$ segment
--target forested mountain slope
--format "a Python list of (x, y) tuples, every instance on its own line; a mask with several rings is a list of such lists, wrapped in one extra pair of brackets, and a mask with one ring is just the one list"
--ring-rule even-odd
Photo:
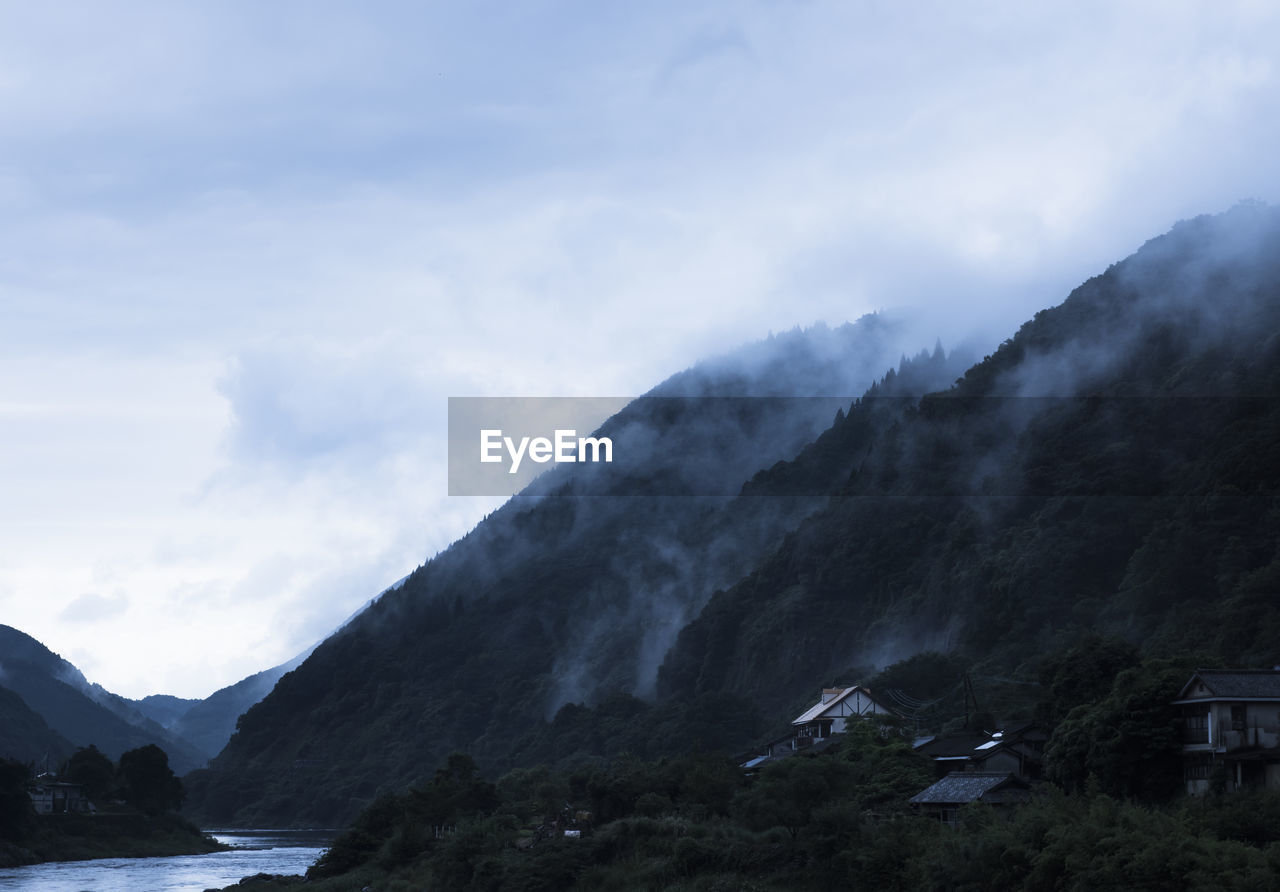
[[(1153, 654), (1199, 653), (1218, 665), (1269, 666), (1280, 660), (1280, 554), (1280, 503), (1280, 219), (1275, 209), (1243, 204), (1226, 214), (1187, 221), (1075, 290), (1061, 306), (1041, 312), (951, 389), (925, 397), (905, 418), (877, 437), (864, 462), (823, 512), (812, 517), (748, 578), (717, 595), (681, 635), (661, 670), (659, 692), (667, 699), (748, 690), (756, 701), (780, 710), (806, 685), (850, 667), (891, 662), (925, 648), (960, 652), (999, 671), (1034, 679), (1038, 657), (1095, 629), (1126, 637)], [(858, 406), (827, 437), (849, 441), (863, 408)]]
[(236, 683), (216, 691), (208, 697), (195, 703), (174, 720), (171, 730), (181, 735), (206, 751), (219, 753), (234, 732), (239, 716), (268, 694), (282, 676), (302, 662), (299, 658), (247, 677)]
[[(744, 745), (823, 684), (933, 648), (1016, 681), (1034, 679), (1041, 656), (1098, 629), (1125, 636), (1152, 654), (1194, 651), (1227, 666), (1278, 662), (1280, 409), (1280, 213), (1247, 203), (1224, 214), (1185, 222), (1073, 291), (1062, 305), (1043, 311), (959, 380), (940, 351), (907, 364), (830, 422), (810, 428), (761, 411), (697, 413), (638, 404), (616, 429), (633, 424), (681, 445), (643, 479), (606, 474), (548, 478), (544, 491), (592, 498), (515, 499), (327, 642), (246, 716), (212, 772), (188, 778), (201, 816), (207, 820), (309, 823), (342, 820), (376, 792), (428, 776), (449, 749), (464, 748), (488, 771), (624, 749), (646, 754)], [(743, 470), (751, 457), (757, 469), (738, 498), (634, 497), (647, 484)], [(708, 462), (729, 429), (768, 431), (771, 455), (747, 437), (748, 452)], [(678, 376), (676, 392), (717, 392)]]
[[(248, 713), (210, 773), (188, 778), (194, 814), (214, 822), (325, 824), (347, 818), (378, 790), (426, 777), (451, 749), (469, 749), (489, 765), (517, 764), (516, 743), (568, 703), (594, 703), (618, 694), (651, 695), (658, 665), (680, 630), (714, 591), (738, 580), (824, 498), (806, 494), (739, 500), (734, 494), (754, 472), (794, 455), (830, 424), (837, 410), (899, 359), (903, 345), (893, 323), (871, 315), (852, 325), (790, 332), (679, 374), (602, 425), (628, 460), (600, 470), (581, 465), (559, 468), (534, 483), (543, 496), (515, 498), (333, 636)], [(936, 349), (907, 364), (903, 377), (919, 393), (946, 386), (965, 366)]]
[(0, 625), (0, 672), (4, 685), (15, 693), (56, 732), (76, 746), (95, 745), (110, 758), (117, 759), (123, 751), (154, 743), (166, 751), (176, 771), (186, 771), (203, 766), (210, 757), (187, 741), (172, 734), (137, 710), (130, 702), (88, 682), (73, 665), (50, 651), (34, 638), (8, 626)]
[(52, 730), (41, 716), (30, 708), (17, 693), (0, 685), (0, 758), (10, 758), (21, 762), (34, 764), (42, 770), (47, 756), (49, 765), (54, 768), (74, 751), (74, 747), (63, 736)]

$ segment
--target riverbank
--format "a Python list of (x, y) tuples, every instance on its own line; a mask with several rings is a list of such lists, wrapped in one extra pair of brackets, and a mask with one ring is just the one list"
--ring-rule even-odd
[(381, 888), (381, 884), (387, 882), (390, 875), (385, 871), (369, 868), (364, 868), (338, 877), (311, 881), (302, 875), (283, 875), (262, 873), (245, 877), (236, 883), (217, 889), (209, 889), (204, 892), (252, 892), (305, 887), (310, 892), (349, 892), (354, 889)]
[(227, 848), (184, 819), (175, 815), (151, 816), (140, 814), (111, 814), (99, 815), (66, 814), (32, 816), (19, 838), (0, 841), (0, 867), (12, 867), (55, 861), (73, 861), (108, 858), (134, 858), (200, 854), (222, 851)]

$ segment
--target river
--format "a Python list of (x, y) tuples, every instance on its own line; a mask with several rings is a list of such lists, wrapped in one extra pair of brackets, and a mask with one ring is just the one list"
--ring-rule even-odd
[(233, 846), (232, 850), (207, 854), (133, 859), (123, 858), (68, 862), (53, 862), (16, 868), (0, 868), (0, 890), (28, 892), (201, 892), (234, 884), (244, 877), (260, 873), (277, 874), (302, 874), (323, 852), (334, 835), (332, 831), (273, 831), (267, 830), (215, 831), (208, 833), (221, 842)]

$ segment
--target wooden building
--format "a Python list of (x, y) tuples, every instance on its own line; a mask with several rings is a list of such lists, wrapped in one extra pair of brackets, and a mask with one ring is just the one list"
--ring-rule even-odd
[(819, 702), (792, 721), (797, 746), (805, 746), (844, 732), (849, 719), (858, 718), (886, 719), (896, 715), (892, 709), (873, 696), (869, 690), (857, 684), (847, 688), (823, 688)]
[(910, 802), (920, 813), (934, 817), (946, 824), (953, 826), (957, 823), (959, 811), (963, 806), (977, 802), (986, 803), (998, 809), (1004, 809), (1027, 800), (1030, 795), (1030, 785), (1010, 773), (966, 771), (950, 773), (911, 798)]
[(1199, 669), (1185, 684), (1173, 704), (1178, 709), (1181, 728), (1184, 781), (1188, 794), (1199, 795), (1218, 787), (1226, 791), (1261, 789), (1280, 790), (1280, 670), (1219, 670)]
[(37, 814), (52, 814), (83, 813), (91, 810), (89, 800), (83, 795), (83, 785), (58, 781), (53, 775), (42, 774), (28, 786), (28, 792)]

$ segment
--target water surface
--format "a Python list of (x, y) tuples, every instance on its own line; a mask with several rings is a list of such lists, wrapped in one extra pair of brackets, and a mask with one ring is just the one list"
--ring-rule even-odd
[(259, 873), (278, 874), (302, 874), (324, 851), (335, 833), (329, 831), (213, 830), (207, 832), (220, 842), (233, 846), (233, 850), (207, 854), (133, 859), (123, 858), (49, 863), (16, 868), (0, 868), (0, 890), (28, 892), (201, 892), (234, 884), (244, 877)]

